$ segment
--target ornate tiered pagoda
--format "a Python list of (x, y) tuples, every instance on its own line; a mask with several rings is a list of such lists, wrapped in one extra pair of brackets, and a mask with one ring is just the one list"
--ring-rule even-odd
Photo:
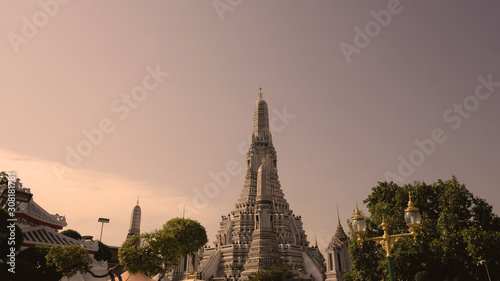
[(138, 197), (136, 206), (133, 208), (131, 216), (130, 225), (126, 240), (129, 240), (132, 236), (136, 234), (140, 234), (141, 214), (141, 209), (139, 205), (139, 199)]
[(324, 259), (318, 248), (309, 246), (300, 216), (294, 214), (285, 198), (278, 178), (277, 155), (272, 142), (272, 137), (269, 126), (268, 107), (261, 90), (254, 108), (254, 124), (251, 145), (246, 156), (247, 161), (245, 182), (240, 197), (237, 201), (233, 210), (226, 216), (222, 216), (219, 230), (214, 241), (215, 247), (205, 248), (201, 263), (198, 269), (199, 277), (205, 280), (237, 280), (246, 279), (250, 274), (259, 270), (268, 265), (280, 265), (288, 268), (302, 278), (319, 281), (324, 279)]

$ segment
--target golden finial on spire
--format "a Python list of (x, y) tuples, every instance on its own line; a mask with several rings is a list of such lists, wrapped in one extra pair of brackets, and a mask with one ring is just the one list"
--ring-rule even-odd
[(266, 161), (264, 156), (261, 161), (262, 165), (264, 165)]
[(262, 100), (263, 96), (262, 87), (260, 87), (259, 92), (259, 100)]
[(137, 205), (139, 205), (139, 195), (137, 198)]

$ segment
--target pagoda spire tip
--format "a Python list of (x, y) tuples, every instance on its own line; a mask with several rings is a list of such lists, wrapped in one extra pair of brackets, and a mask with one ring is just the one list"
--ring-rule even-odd
[(336, 207), (337, 207), (338, 222), (339, 226), (340, 224), (340, 216), (339, 212), (338, 203)]

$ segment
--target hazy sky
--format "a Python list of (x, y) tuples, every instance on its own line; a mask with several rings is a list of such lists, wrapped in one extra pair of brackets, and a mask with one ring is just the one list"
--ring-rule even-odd
[[(391, 175), (402, 184), (420, 180), (429, 183), (455, 175), (476, 195), (486, 199), (499, 214), (498, 175), (500, 168), (500, 35), (500, 3), (496, 1), (253, 1), (231, 0), (203, 1), (11, 1), (1, 0), (0, 19), (0, 90), (1, 96), (0, 113), (4, 135), (0, 140), (0, 170), (14, 171), (34, 194), (34, 199), (49, 212), (65, 215), (71, 228), (98, 238), (100, 231), (99, 217), (111, 218), (104, 229), (103, 242), (119, 246), (126, 237), (132, 210), (139, 195), (142, 212), (142, 231), (154, 230), (173, 217), (182, 216), (182, 205), (186, 205), (188, 216), (201, 222), (208, 229), (210, 242), (214, 240), (221, 216), (232, 210), (243, 186), (245, 157), (253, 124), (253, 107), (261, 86), (270, 111), (281, 185), (292, 210), (302, 217), (309, 240), (313, 241), (316, 230), (321, 250), (337, 227), (337, 203), (344, 229), (356, 203), (366, 198), (371, 188)], [(229, 183), (216, 181), (211, 174)]]

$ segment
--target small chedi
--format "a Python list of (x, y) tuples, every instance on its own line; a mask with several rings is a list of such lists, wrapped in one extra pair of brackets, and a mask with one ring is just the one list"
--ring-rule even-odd
[(141, 214), (141, 209), (139, 205), (139, 199), (138, 197), (136, 206), (133, 208), (131, 216), (130, 225), (126, 240), (129, 240), (132, 236), (136, 234), (140, 234)]

